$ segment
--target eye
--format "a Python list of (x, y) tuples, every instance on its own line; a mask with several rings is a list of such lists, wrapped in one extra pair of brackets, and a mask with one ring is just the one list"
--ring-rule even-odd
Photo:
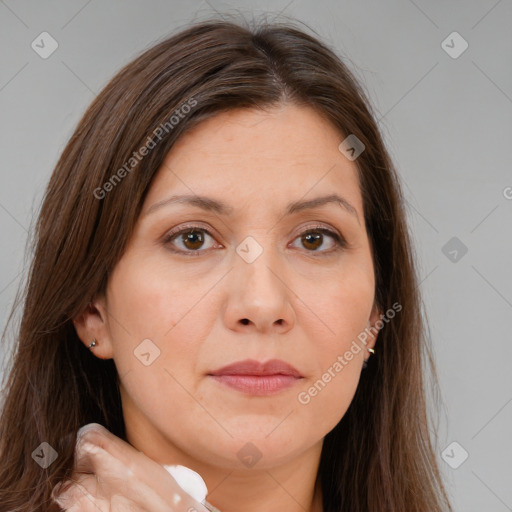
[[(191, 225), (183, 228), (177, 231), (172, 231), (164, 238), (164, 244), (171, 246), (173, 252), (190, 255), (198, 255), (202, 252), (206, 252), (211, 246), (204, 249), (205, 242), (207, 238), (214, 240), (212, 236), (208, 230), (199, 226)], [(319, 226), (310, 228), (303, 232), (296, 240), (300, 240), (302, 246), (306, 248), (308, 252), (330, 253), (340, 249), (346, 247), (346, 243), (343, 237), (334, 231)], [(332, 240), (331, 247), (326, 250), (317, 250), (324, 245), (326, 236)], [(178, 249), (172, 248), (173, 245), (178, 247)]]
[(188, 226), (178, 231), (173, 231), (165, 237), (164, 243), (169, 245), (178, 244), (179, 250), (177, 250), (171, 247), (172, 251), (180, 253), (186, 253), (190, 254), (204, 252), (206, 252), (198, 250), (202, 248), (205, 243), (205, 239), (209, 237), (213, 240), (213, 238), (207, 230), (198, 226)]
[[(306, 230), (297, 239), (301, 242), (303, 247), (307, 248), (309, 252), (332, 252), (342, 248), (346, 247), (346, 241), (336, 232), (323, 227), (314, 227)], [(331, 245), (331, 251), (330, 249), (318, 251), (317, 248), (324, 246), (325, 236), (334, 241)]]

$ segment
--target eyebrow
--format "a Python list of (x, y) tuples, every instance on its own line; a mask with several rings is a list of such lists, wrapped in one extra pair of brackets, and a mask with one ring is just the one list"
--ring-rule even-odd
[[(220, 215), (229, 216), (234, 210), (234, 208), (221, 201), (204, 196), (192, 195), (175, 195), (152, 204), (142, 216), (146, 216), (163, 207), (172, 204), (188, 204), (202, 209), (206, 211), (211, 211)], [(336, 194), (332, 194), (308, 200), (300, 200), (288, 204), (285, 210), (285, 214), (292, 214), (309, 209), (313, 209), (331, 203), (337, 204), (353, 216), (360, 222), (357, 210), (344, 198)]]

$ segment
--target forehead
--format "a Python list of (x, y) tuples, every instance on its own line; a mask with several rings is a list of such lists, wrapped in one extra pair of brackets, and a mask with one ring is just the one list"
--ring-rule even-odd
[(356, 164), (345, 157), (337, 148), (345, 136), (312, 108), (292, 105), (280, 106), (267, 110), (243, 109), (224, 112), (201, 123), (186, 133), (176, 142), (159, 169), (146, 199), (146, 207), (167, 197), (172, 193), (213, 196), (231, 204), (248, 207), (249, 202), (267, 206), (289, 204), (291, 200), (308, 199), (328, 194), (337, 193), (348, 199), (361, 217), (362, 203)]

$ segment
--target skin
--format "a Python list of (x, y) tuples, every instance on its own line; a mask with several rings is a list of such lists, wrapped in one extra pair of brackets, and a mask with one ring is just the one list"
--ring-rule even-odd
[(182, 490), (163, 467), (121, 439), (115, 436), (101, 425), (96, 423), (89, 423), (78, 431), (75, 453), (75, 466), (72, 478), (73, 482), (68, 481), (55, 487), (52, 492), (52, 499), (65, 510), (73, 512), (119, 512), (123, 511), (180, 512), (206, 512), (208, 510)]
[[(337, 148), (345, 137), (312, 108), (287, 104), (267, 110), (238, 110), (220, 114), (198, 125), (178, 140), (154, 178), (129, 245), (110, 276), (106, 296), (97, 296), (88, 310), (74, 321), (79, 337), (87, 345), (95, 338), (94, 354), (101, 359), (113, 358), (119, 374), (123, 411), (129, 444), (159, 464), (184, 464), (202, 475), (209, 490), (208, 501), (224, 512), (242, 511), (320, 512), (322, 500), (320, 489), (315, 483), (324, 436), (336, 426), (350, 405), (360, 378), (363, 361), (371, 354), (363, 347), (306, 405), (298, 400), (299, 393), (306, 391), (349, 349), (357, 336), (380, 317), (374, 302), (375, 277), (355, 161), (348, 160)], [(217, 383), (206, 374), (225, 365), (249, 358), (264, 361), (274, 358), (285, 360), (299, 370), (304, 377), (291, 387), (271, 396), (250, 396)], [(150, 206), (176, 194), (197, 194), (223, 201), (232, 207), (231, 215), (222, 215), (185, 204), (170, 204), (148, 213)], [(311, 199), (334, 193), (343, 197), (356, 209), (357, 218), (336, 203), (285, 215), (288, 202)], [(305, 230), (319, 226), (341, 234), (348, 246), (337, 250), (336, 240), (327, 234), (317, 242), (300, 239)], [(146, 367), (134, 354), (139, 344), (147, 338), (159, 349), (161, 354)], [(235, 250), (250, 235), (262, 248), (262, 254), (249, 264)], [(250, 441), (261, 458), (251, 468), (243, 464), (236, 453)], [(175, 227), (179, 230), (191, 224), (202, 230), (191, 243), (182, 234), (167, 242), (164, 237)], [(366, 347), (374, 347), (376, 336), (368, 338)]]

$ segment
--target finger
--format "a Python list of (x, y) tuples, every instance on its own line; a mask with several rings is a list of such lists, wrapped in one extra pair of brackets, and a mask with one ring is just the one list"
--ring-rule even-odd
[(111, 488), (105, 495), (101, 492), (91, 491), (90, 488), (97, 489), (97, 484), (95, 475), (81, 475), (77, 480), (73, 480), (65, 492), (53, 498), (59, 505), (69, 512), (73, 511), (77, 512), (119, 512), (123, 511), (140, 512), (181, 512), (181, 509), (175, 509), (163, 501), (161, 497), (148, 488), (143, 484), (137, 485), (129, 495), (118, 491), (111, 493)]
[(66, 484), (65, 490), (60, 492), (56, 492), (57, 488), (54, 489), (54, 493), (52, 493), (52, 499), (66, 511), (95, 512), (109, 511), (109, 508), (105, 507), (105, 502), (101, 503), (99, 499), (89, 493), (86, 488), (79, 483), (74, 481), (67, 481)]
[(82, 440), (77, 448), (76, 481), (80, 482), (92, 495), (109, 500), (118, 495), (130, 498), (135, 502), (151, 500), (151, 504), (155, 499), (155, 493), (141, 480), (135, 475), (133, 471), (104, 449), (87, 441)]
[[(155, 466), (162, 467), (147, 457), (128, 443), (113, 434), (100, 424), (96, 423), (91, 423), (84, 426), (78, 431), (77, 438), (77, 450), (81, 443), (88, 442), (103, 449), (131, 470), (135, 472), (139, 466), (139, 464), (143, 464), (144, 470), (150, 470), (150, 476), (155, 470)], [(87, 471), (87, 467), (81, 467), (81, 471)], [(154, 462), (148, 468), (148, 461)]]
[[(195, 507), (198, 512), (207, 512), (206, 508), (183, 491), (174, 478), (159, 464), (143, 453), (110, 432), (104, 427), (97, 423), (89, 423), (80, 429), (78, 433), (77, 450), (84, 443), (89, 442), (102, 449), (106, 453), (99, 452), (95, 455), (103, 456), (103, 463), (107, 464), (109, 460), (107, 454), (119, 462), (122, 466), (110, 461), (117, 466), (117, 471), (122, 471), (125, 479), (134, 476), (156, 491), (163, 499), (172, 503), (187, 503), (191, 507)], [(93, 454), (89, 452), (77, 467), (78, 472), (91, 472), (91, 466), (94, 462)]]
[(89, 493), (97, 498), (103, 498), (110, 501), (123, 497), (130, 500), (135, 505), (157, 512), (179, 512), (194, 509), (198, 512), (207, 511), (207, 509), (183, 491), (172, 477), (164, 468), (131, 447), (136, 454), (148, 459), (163, 474), (159, 476), (159, 483), (153, 480), (147, 481), (147, 475), (141, 475), (139, 471), (135, 471), (133, 463), (128, 467), (102, 447), (93, 444), (82, 437), (77, 447), (77, 462), (76, 467), (77, 479)]

